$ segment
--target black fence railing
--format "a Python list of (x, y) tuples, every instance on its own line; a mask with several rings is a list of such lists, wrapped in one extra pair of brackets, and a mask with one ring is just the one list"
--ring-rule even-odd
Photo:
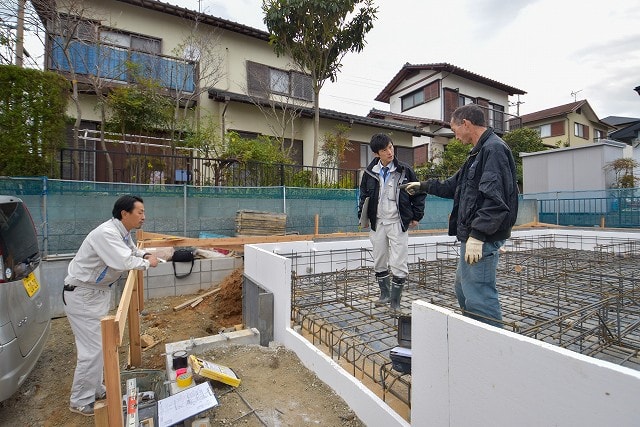
[(278, 186), (320, 188), (356, 188), (359, 183), (359, 171), (354, 169), (341, 169), (285, 164), (273, 164), (254, 162), (243, 162), (231, 159), (219, 159), (198, 157), (191, 151), (181, 149), (181, 154), (164, 154), (154, 147), (130, 147), (126, 151), (109, 151), (86, 149), (62, 149), (60, 153), (60, 179), (105, 182), (114, 182), (144, 184), (186, 184), (200, 186), (232, 186), (239, 187), (266, 186)]

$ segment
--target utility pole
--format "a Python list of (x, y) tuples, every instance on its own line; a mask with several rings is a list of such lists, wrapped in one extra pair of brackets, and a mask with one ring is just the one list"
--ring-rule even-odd
[(516, 116), (519, 117), (520, 115), (520, 105), (525, 103), (524, 101), (520, 101), (520, 96), (518, 93), (517, 97), (517, 101), (515, 102), (511, 102), (510, 105), (513, 106), (515, 105), (516, 107)]
[(26, 0), (18, 0), (17, 28), (16, 31), (16, 49), (15, 56), (16, 54), (15, 64), (19, 67), (23, 67), (24, 43), (24, 20), (25, 6)]

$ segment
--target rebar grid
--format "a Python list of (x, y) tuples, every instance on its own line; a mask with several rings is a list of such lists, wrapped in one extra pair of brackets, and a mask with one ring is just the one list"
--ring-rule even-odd
[[(503, 328), (546, 342), (603, 360), (640, 370), (640, 266), (640, 240), (566, 235), (549, 235), (532, 238), (518, 237), (511, 238), (502, 250), (498, 267), (497, 282), (503, 314)], [(398, 345), (397, 318), (389, 314), (388, 307), (376, 307), (373, 303), (379, 296), (370, 251), (362, 248), (320, 252), (298, 253), (292, 256), (292, 321), (308, 332), (313, 343), (351, 370), (351, 375), (364, 377), (379, 385), (383, 400), (388, 393), (410, 407), (411, 376), (391, 369), (389, 351)], [(460, 312), (453, 287), (460, 243), (441, 242), (409, 246), (410, 258), (419, 260), (409, 265), (410, 272), (402, 297), (402, 311), (409, 313), (412, 300), (419, 299)]]

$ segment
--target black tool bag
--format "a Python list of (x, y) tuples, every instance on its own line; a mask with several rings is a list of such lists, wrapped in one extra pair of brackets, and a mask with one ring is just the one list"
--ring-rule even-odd
[[(183, 248), (176, 248), (172, 256), (172, 261), (174, 272), (175, 278), (181, 278), (186, 277), (190, 275), (193, 269), (195, 257), (195, 249), (190, 247), (185, 247)], [(185, 273), (178, 274), (176, 268), (176, 262), (190, 262), (191, 266), (189, 272)]]

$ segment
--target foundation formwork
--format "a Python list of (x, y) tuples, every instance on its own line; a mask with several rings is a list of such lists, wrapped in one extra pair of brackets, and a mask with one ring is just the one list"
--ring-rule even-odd
[[(640, 370), (640, 264), (640, 240), (585, 237), (570, 235), (512, 237), (502, 249), (498, 268), (497, 283), (503, 315), (503, 328), (567, 349), (634, 369)], [(313, 343), (324, 351), (354, 376), (359, 378), (393, 407), (404, 406), (407, 414), (411, 399), (411, 375), (394, 371), (389, 356), (390, 350), (398, 345), (397, 318), (389, 314), (388, 307), (375, 307), (374, 302), (378, 296), (378, 289), (373, 270), (371, 253), (366, 247), (304, 253), (298, 252), (292, 257), (292, 320)], [(453, 288), (460, 247), (458, 242), (437, 242), (410, 246), (410, 272), (402, 297), (402, 310), (408, 314), (413, 300), (418, 299), (460, 312)], [(420, 331), (413, 331), (413, 337), (420, 336)]]

